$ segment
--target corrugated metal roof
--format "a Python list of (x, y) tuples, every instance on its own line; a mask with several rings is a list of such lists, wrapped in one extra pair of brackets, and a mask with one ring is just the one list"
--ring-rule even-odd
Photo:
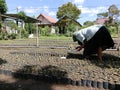
[[(5, 15), (0, 15), (7, 18), (11, 18), (16, 20), (19, 19), (20, 19), (18, 14), (3, 14)], [(31, 17), (27, 16), (26, 15), (27, 19), (24, 21), (27, 23), (32, 23), (41, 22), (41, 21)]]

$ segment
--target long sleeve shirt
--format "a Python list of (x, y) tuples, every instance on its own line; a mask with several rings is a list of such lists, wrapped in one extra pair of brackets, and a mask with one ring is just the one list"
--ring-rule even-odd
[(77, 40), (79, 40), (82, 44), (85, 39), (87, 40), (87, 41), (91, 39), (95, 34), (102, 26), (103, 25), (95, 25), (88, 27), (75, 32), (74, 34), (76, 35)]

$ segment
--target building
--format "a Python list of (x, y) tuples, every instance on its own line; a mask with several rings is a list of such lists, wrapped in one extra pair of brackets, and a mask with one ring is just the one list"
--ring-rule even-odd
[(106, 24), (104, 23), (110, 20), (107, 18), (97, 18), (95, 24), (103, 24), (101, 25)]
[(57, 20), (51, 17), (44, 14), (41, 14), (36, 18), (41, 21), (38, 25), (39, 27), (43, 27), (44, 28), (46, 26), (50, 27), (50, 31), (51, 33), (55, 33), (55, 24), (57, 21)]

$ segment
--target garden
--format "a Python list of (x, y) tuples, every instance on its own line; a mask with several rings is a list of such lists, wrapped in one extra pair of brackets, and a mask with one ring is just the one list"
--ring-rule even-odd
[(82, 55), (82, 51), (78, 52), (69, 53), (68, 50), (72, 47), (70, 46), (74, 47), (77, 46), (77, 43), (73, 42), (71, 38), (69, 37), (59, 37), (59, 36), (55, 38), (53, 37), (46, 38), (44, 37), (40, 37), (39, 40), (39, 45), (40, 46), (36, 47), (35, 37), (34, 39), (23, 39), (7, 40), (2, 40), (0, 43), (0, 69), (1, 69), (0, 73), (3, 73), (9, 75), (13, 75), (14, 77), (21, 78), (30, 78), (39, 80), (45, 80), (49, 82), (58, 83), (77, 85), (88, 86), (108, 89), (115, 88), (115, 85), (120, 85), (120, 62), (119, 51), (107, 51), (107, 50), (103, 52), (103, 62), (99, 62), (96, 55), (91, 56), (89, 60), (84, 59)]

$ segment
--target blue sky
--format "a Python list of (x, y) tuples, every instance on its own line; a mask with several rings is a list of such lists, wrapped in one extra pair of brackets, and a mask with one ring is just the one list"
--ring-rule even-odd
[(97, 16), (96, 17), (97, 13), (104, 12), (106, 12), (108, 9), (110, 5), (115, 4), (118, 8), (119, 9), (120, 9), (120, 5), (119, 0), (6, 0), (7, 5), (8, 9), (8, 12), (6, 13), (17, 13), (17, 8), (19, 12), (20, 11), (24, 11), (28, 16), (36, 16), (36, 17), (41, 13), (45, 14), (54, 18), (57, 19), (56, 16), (56, 12), (58, 11), (58, 7), (60, 7), (64, 4), (67, 4), (69, 2), (73, 2), (71, 3), (76, 4), (77, 7), (81, 10), (80, 19), (77, 21), (80, 22), (82, 24), (86, 21), (91, 21), (96, 20)]

